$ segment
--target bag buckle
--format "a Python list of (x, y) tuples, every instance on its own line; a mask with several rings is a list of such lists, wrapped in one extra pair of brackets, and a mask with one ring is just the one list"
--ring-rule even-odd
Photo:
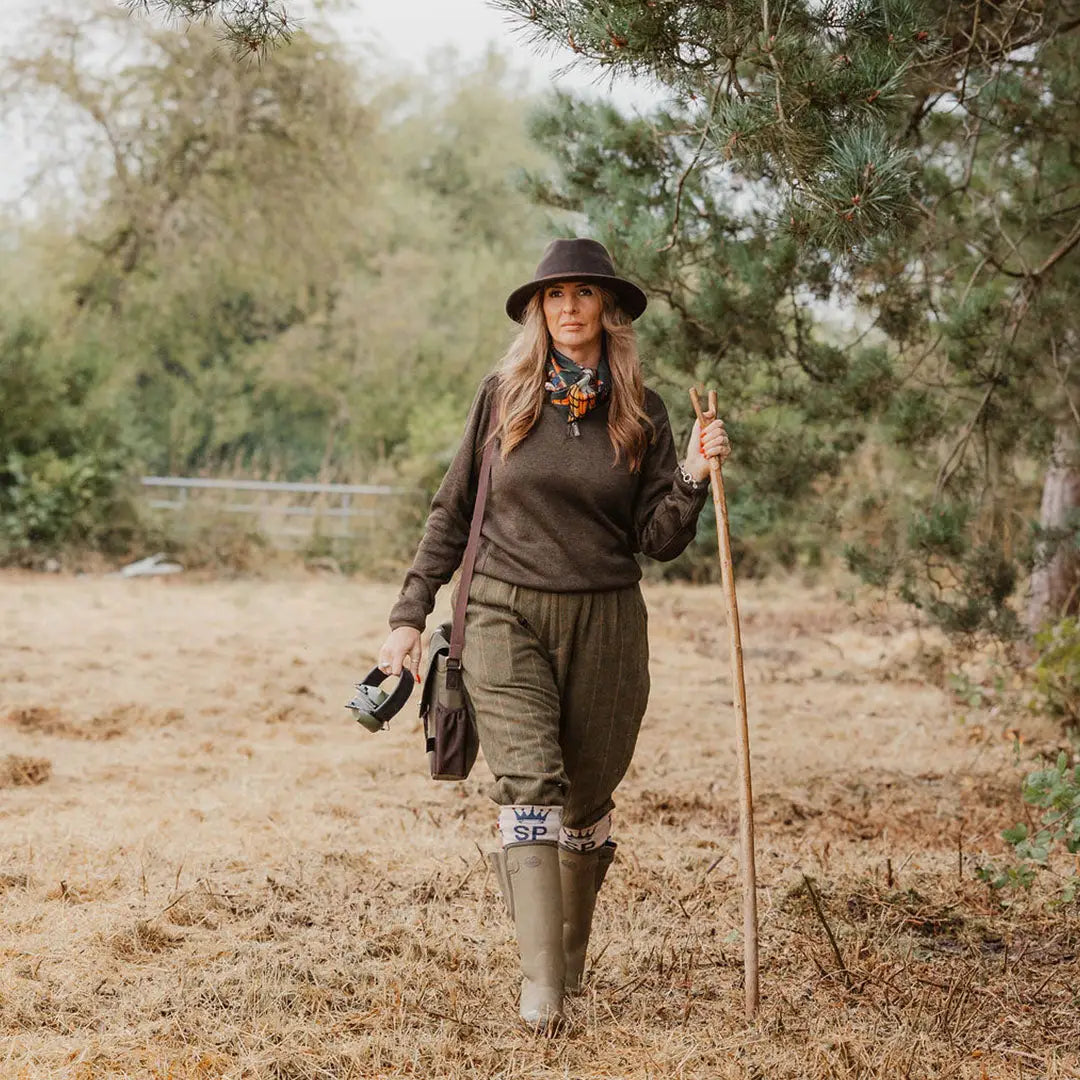
[(456, 691), (461, 689), (462, 683), (462, 667), (461, 660), (448, 657), (446, 663), (446, 683), (447, 689)]

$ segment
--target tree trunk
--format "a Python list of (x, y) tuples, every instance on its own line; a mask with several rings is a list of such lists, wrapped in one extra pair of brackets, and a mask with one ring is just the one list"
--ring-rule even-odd
[(1049, 533), (1039, 545), (1031, 580), (1031, 592), (1028, 611), (1028, 626), (1033, 633), (1049, 622), (1076, 611), (1080, 597), (1080, 554), (1072, 534), (1077, 511), (1080, 506), (1080, 431), (1071, 417), (1057, 425), (1051, 459), (1045, 476), (1040, 516), (1040, 527)]

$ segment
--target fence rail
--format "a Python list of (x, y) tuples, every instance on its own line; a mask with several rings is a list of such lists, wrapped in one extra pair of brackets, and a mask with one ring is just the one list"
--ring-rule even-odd
[[(272, 542), (277, 541), (283, 546), (294, 546), (296, 542), (318, 536), (335, 542), (370, 537), (375, 528), (375, 519), (400, 501), (419, 497), (420, 493), (413, 489), (387, 485), (265, 481), (198, 477), (146, 476), (140, 481), (147, 492), (147, 505), (154, 509), (177, 513), (200, 510), (208, 512), (247, 515), (253, 519), (252, 525)], [(243, 501), (233, 498), (234, 493), (244, 493)], [(289, 525), (290, 519), (297, 519), (303, 524)]]

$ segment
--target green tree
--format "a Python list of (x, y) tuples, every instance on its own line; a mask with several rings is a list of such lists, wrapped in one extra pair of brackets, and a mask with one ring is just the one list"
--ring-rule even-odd
[(701, 141), (685, 113), (675, 110), (629, 119), (609, 105), (580, 102), (565, 96), (534, 119), (533, 134), (559, 165), (556, 175), (531, 174), (531, 192), (542, 203), (578, 214), (656, 301), (640, 325), (641, 350), (653, 384), (666, 396), (676, 423), (689, 424), (688, 384), (717, 386), (739, 451), (730, 471), (729, 498), (742, 565), (749, 569), (761, 556), (787, 563), (820, 549), (835, 526), (835, 503), (820, 496), (867, 434), (869, 419), (889, 396), (895, 376), (885, 349), (863, 345), (844, 348), (823, 331), (813, 311), (825, 311), (840, 287), (826, 251), (804, 249), (773, 221), (759, 184), (704, 168), (686, 169)]
[[(677, 275), (696, 307), (669, 305), (681, 340), (706, 344), (686, 370), (723, 381), (729, 370), (708, 356), (723, 323), (744, 324), (746, 304), (724, 292), (729, 263), (716, 251), (690, 256), (703, 237), (729, 231), (735, 180), (748, 187), (766, 209), (745, 227), (771, 251), (788, 237), (798, 243), (799, 279), (813, 291), (815, 264), (828, 266), (816, 279), (822, 292), (858, 305), (877, 350), (843, 349), (840, 364), (865, 390), (863, 417), (890, 450), (888, 471), (857, 502), (876, 542), (852, 544), (851, 561), (875, 581), (891, 582), (953, 629), (1017, 633), (1015, 591), (1025, 569), (1035, 562), (1031, 625), (1076, 604), (1077, 435), (1080, 428), (1074, 357), (1077, 219), (1077, 45), (1080, 5), (1070, 0), (1049, 7), (1035, 0), (950, 4), (879, 0), (845, 3), (713, 4), (499, 0), (539, 42), (564, 46), (581, 64), (653, 78), (674, 98), (674, 106), (644, 125), (668, 150), (670, 164), (659, 188), (626, 152), (611, 154), (600, 186), (618, 202), (626, 189), (648, 192), (671, 209), (620, 224), (598, 208), (598, 226), (633, 239), (625, 254), (645, 276), (659, 257), (685, 250), (689, 262)], [(822, 369), (812, 367), (821, 424), (851, 422), (852, 401)], [(742, 384), (755, 388), (758, 408), (768, 409), (799, 384), (760, 385), (761, 354), (740, 364)], [(814, 310), (796, 288), (788, 325), (810, 326)], [(768, 310), (770, 284), (749, 286), (751, 309)], [(720, 206), (695, 193), (721, 192)], [(1033, 529), (1042, 483), (1042, 522)]]
[[(134, 23), (107, 7), (94, 17), (47, 22), (41, 52), (12, 59), (7, 68), (7, 93), (51, 98), (61, 104), (60, 121), (67, 129), (80, 122), (90, 145), (79, 145), (80, 157), (105, 179), (90, 192), (92, 212), (79, 215), (77, 251), (67, 253), (60, 274), (71, 304), (66, 323), (71, 336), (111, 338), (116, 352), (112, 373), (151, 467), (179, 471), (223, 461), (252, 449), (258, 375), (250, 366), (253, 346), (323, 312), (355, 253), (365, 201), (373, 183), (365, 152), (375, 138), (376, 119), (361, 99), (354, 73), (331, 44), (300, 34), (263, 67), (239, 66), (222, 59), (208, 30), (185, 33)], [(124, 42), (129, 62), (106, 73), (95, 70), (93, 58), (106, 34)]]
[(547, 219), (519, 189), (521, 167), (544, 163), (543, 155), (528, 141), (524, 120), (530, 102), (522, 82), (497, 55), (486, 56), (470, 69), (451, 54), (428, 64), (423, 79), (401, 81), (376, 98), (374, 108), (391, 112), (394, 120), (385, 122), (371, 162), (378, 180), (368, 200), (373, 212), (365, 221), (362, 251), (341, 283), (333, 308), (323, 320), (297, 328), (263, 350), (261, 362), (282, 375), (286, 392), (299, 377), (289, 356), (322, 348), (328, 359), (323, 385), (335, 387), (337, 402), (331, 422), (341, 460), (374, 463), (426, 488), (439, 481), (459, 438), (463, 419), (479, 380), (506, 348), (511, 327), (500, 306), (507, 282), (528, 274), (530, 261), (547, 232)]
[[(1006, 603), (1025, 569), (1033, 567), (1026, 619), (1030, 630), (1076, 606), (1077, 513), (1080, 503), (1077, 319), (1080, 172), (1077, 160), (1080, 137), (1075, 108), (1080, 19), (1034, 29), (1005, 52), (983, 48), (952, 83), (925, 88), (957, 97), (959, 107), (935, 107), (928, 97), (912, 115), (908, 137), (918, 156), (924, 223), (905, 243), (886, 250), (861, 273), (862, 295), (904, 354), (909, 369), (908, 392), (932, 403), (942, 434), (935, 440), (913, 440), (898, 422), (899, 434), (922, 460), (934, 487), (909, 520), (906, 537), (895, 548), (897, 574), (925, 582), (914, 593), (960, 630), (991, 624), (1010, 630), (1015, 605)], [(1054, 16), (1062, 19), (1071, 5), (1059, 5)], [(936, 576), (946, 587), (930, 588)]]
[[(401, 478), (425, 488), (436, 481), (455, 445), (476, 382), (504, 349), (511, 328), (498, 303), (507, 282), (527, 274), (548, 222), (517, 186), (521, 166), (544, 162), (526, 135), (527, 90), (494, 54), (470, 66), (451, 56), (429, 65), (422, 79), (409, 71), (366, 73), (365, 57), (346, 57), (335, 41), (299, 32), (262, 66), (234, 64), (217, 46), (209, 27), (179, 31), (132, 19), (110, 6), (76, 19), (49, 20), (0, 71), (4, 103), (48, 102), (54, 126), (44, 126), (49, 174), (77, 177), (77, 192), (38, 204), (38, 217), (7, 225), (0, 261), (0, 325), (31, 326), (40, 338), (33, 355), (9, 345), (0, 360), (31, 370), (43, 355), (59, 381), (82, 371), (80, 407), (108, 416), (124, 461), (122, 472), (240, 472), (299, 479), (355, 480)], [(28, 410), (15, 410), (15, 381), (0, 385), (0, 410), (34, 423)], [(105, 73), (97, 68), (104, 41), (124, 60)], [(48, 411), (52, 383), (36, 383), (41, 411)]]

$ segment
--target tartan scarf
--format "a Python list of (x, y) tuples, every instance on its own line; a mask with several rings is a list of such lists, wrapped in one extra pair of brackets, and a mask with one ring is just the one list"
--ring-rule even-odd
[(546, 369), (545, 389), (549, 391), (551, 403), (564, 412), (567, 420), (567, 436), (579, 437), (578, 421), (610, 396), (611, 374), (605, 351), (601, 355), (596, 371), (579, 366), (552, 346), (549, 353)]

